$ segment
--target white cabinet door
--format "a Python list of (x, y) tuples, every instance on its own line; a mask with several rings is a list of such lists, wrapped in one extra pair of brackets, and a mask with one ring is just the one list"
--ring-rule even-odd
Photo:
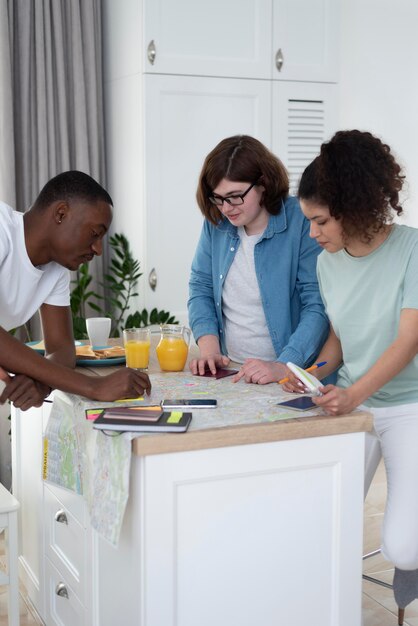
[[(273, 78), (284, 80), (327, 81), (336, 82), (338, 73), (339, 0), (273, 0)], [(281, 56), (282, 65), (280, 71), (277, 66), (280, 62)]]
[(284, 163), (289, 172), (291, 193), (296, 193), (297, 188), (300, 177), (306, 166), (318, 155), (322, 142), (328, 139), (335, 132), (337, 125), (337, 86), (332, 84), (320, 83), (275, 82), (273, 86), (273, 150)]
[(361, 622), (361, 558), (362, 548), (363, 432), (349, 435), (241, 446), (145, 457), (144, 464), (146, 506), (144, 510), (144, 593), (145, 619), (141, 626), (229, 626), (237, 624), (241, 626), (279, 626), (354, 626)]
[(218, 79), (195, 77), (182, 77), (147, 75), (145, 79), (145, 143), (147, 246), (146, 276), (154, 268), (157, 276), (157, 286), (153, 292), (147, 283), (146, 292), (147, 308), (157, 307), (170, 310), (182, 321), (187, 321), (186, 307), (188, 295), (188, 283), (191, 263), (203, 221), (202, 215), (196, 204), (195, 195), (198, 178), (205, 156), (223, 138), (237, 134), (251, 134), (269, 146), (271, 142), (271, 83), (267, 81)]
[[(272, 0), (212, 0), (208, 2), (204, 0), (149, 0), (144, 2), (144, 68), (145, 72), (158, 73), (264, 78), (270, 78)], [(155, 59), (150, 62), (152, 46), (155, 53)]]

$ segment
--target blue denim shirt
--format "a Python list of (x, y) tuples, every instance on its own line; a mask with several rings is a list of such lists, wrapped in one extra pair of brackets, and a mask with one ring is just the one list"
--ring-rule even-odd
[[(268, 225), (254, 249), (255, 268), (267, 325), (278, 361), (284, 362), (291, 361), (303, 367), (310, 365), (314, 360), (328, 335), (329, 324), (319, 292), (316, 274), (316, 262), (320, 249), (316, 242), (309, 237), (309, 222), (303, 217), (297, 198), (289, 197), (282, 203), (279, 215), (270, 215)], [(203, 335), (216, 335), (220, 340), (222, 353), (226, 354), (222, 308), (222, 291), (225, 279), (240, 243), (237, 228), (224, 218), (216, 227), (205, 220), (192, 264), (188, 299), (189, 322), (196, 341)]]

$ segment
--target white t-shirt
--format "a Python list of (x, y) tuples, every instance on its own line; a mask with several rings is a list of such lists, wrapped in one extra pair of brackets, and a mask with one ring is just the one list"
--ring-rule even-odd
[(255, 269), (254, 256), (254, 247), (263, 234), (247, 235), (244, 228), (240, 227), (238, 231), (240, 239), (240, 244), (225, 280), (222, 296), (222, 308), (224, 320), (225, 339), (228, 357), (240, 364), (248, 358), (256, 358), (268, 361), (276, 361), (276, 356), (267, 325)]
[(69, 270), (54, 262), (37, 267), (33, 266), (28, 256), (25, 243), (24, 233), (23, 214), (15, 211), (5, 203), (0, 202), (0, 324), (6, 331), (17, 327), (28, 321), (41, 305), (45, 303), (57, 306), (68, 306), (70, 302), (70, 292), (69, 288), (70, 276)]

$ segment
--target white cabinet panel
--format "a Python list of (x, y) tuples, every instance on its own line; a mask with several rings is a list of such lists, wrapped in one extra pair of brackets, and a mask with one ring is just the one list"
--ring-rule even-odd
[[(213, 0), (209, 2), (202, 0), (152, 0), (144, 2), (144, 72), (157, 73), (295, 80), (335, 82), (337, 80), (339, 0), (227, 0)], [(281, 54), (282, 66), (279, 72), (276, 63), (276, 53)]]
[(51, 563), (47, 557), (45, 560), (45, 584), (47, 600), (46, 607), (46, 622), (47, 626), (89, 626), (89, 621), (84, 607), (77, 596), (60, 571), (55, 568)]
[(86, 577), (87, 573), (86, 560), (89, 546), (87, 532), (72, 515), (68, 509), (55, 497), (46, 485), (44, 491), (45, 550), (47, 556), (54, 565), (64, 573), (66, 579), (75, 591), (78, 597), (82, 602), (86, 602)]
[[(161, 73), (266, 78), (270, 78), (272, 0), (212, 0), (208, 2), (201, 0), (151, 0), (144, 3), (144, 47), (144, 64), (146, 72)], [(151, 40), (155, 47), (155, 59), (153, 65), (147, 56), (147, 51)]]
[(195, 195), (199, 174), (206, 154), (223, 138), (237, 134), (249, 134), (258, 138), (268, 146), (271, 141), (271, 83), (264, 81), (216, 79), (196, 77), (154, 76), (145, 77), (145, 145), (147, 248), (147, 274), (155, 267), (158, 283), (154, 293), (147, 285), (147, 306), (168, 309), (185, 321), (190, 267), (200, 232), (203, 218), (196, 204)]
[(338, 36), (339, 2), (335, 0), (274, 0), (273, 7), (273, 54), (274, 60), (280, 49), (283, 63), (280, 72), (274, 62), (273, 73), (273, 78), (286, 80), (323, 81), (336, 81), (338, 69)]
[(19, 574), (27, 590), (29, 596), (39, 612), (43, 616), (44, 603), (43, 584), (43, 562), (44, 540), (42, 523), (43, 519), (43, 488), (41, 472), (42, 446), (42, 434), (43, 430), (42, 421), (43, 408), (33, 408), (28, 411), (21, 411), (12, 406), (12, 439), (13, 461), (12, 465), (13, 485), (13, 493), (22, 505), (18, 513), (19, 525)]
[(281, 159), (289, 171), (291, 193), (296, 193), (299, 180), (305, 168), (318, 154), (322, 143), (331, 137), (336, 130), (337, 122), (336, 110), (337, 86), (332, 84), (316, 83), (309, 83), (275, 82), (273, 86), (273, 108), (274, 112), (272, 132), (273, 136), (273, 150)]
[[(355, 451), (356, 445), (361, 446), (362, 434), (339, 437), (325, 437), (320, 440), (285, 442), (148, 457), (144, 462), (147, 507), (145, 511), (145, 605), (147, 626), (203, 626), (239, 624), (243, 626), (289, 624), (293, 626), (307, 626), (306, 606), (309, 606), (309, 624), (325, 626), (350, 626), (360, 623), (362, 498), (362, 455)], [(208, 602), (208, 588), (216, 601)]]

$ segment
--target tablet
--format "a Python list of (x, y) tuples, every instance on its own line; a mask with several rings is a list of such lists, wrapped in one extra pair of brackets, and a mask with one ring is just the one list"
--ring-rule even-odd
[(317, 408), (317, 407), (313, 402), (310, 396), (302, 396), (290, 400), (278, 403), (277, 406), (291, 409), (301, 411), (305, 411), (310, 409)]

